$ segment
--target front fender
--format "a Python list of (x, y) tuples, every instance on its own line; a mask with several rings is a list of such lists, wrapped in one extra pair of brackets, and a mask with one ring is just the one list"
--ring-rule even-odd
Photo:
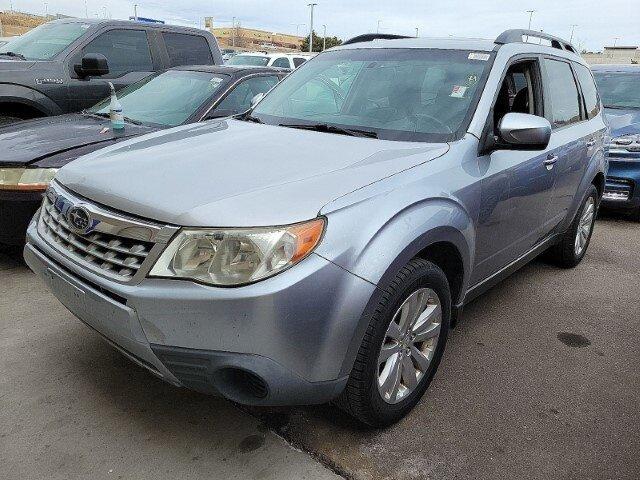
[(50, 116), (55, 115), (59, 115), (63, 113), (62, 109), (50, 98), (42, 93), (34, 89), (20, 85), (5, 83), (0, 83), (0, 112), (2, 112), (2, 103), (16, 103), (23, 104), (41, 111), (45, 115)]

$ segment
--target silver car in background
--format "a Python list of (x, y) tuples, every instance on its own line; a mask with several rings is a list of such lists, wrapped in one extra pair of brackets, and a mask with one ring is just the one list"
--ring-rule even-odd
[(253, 405), (315, 404), (332, 401), (369, 425), (388, 425), (405, 415), (420, 399), (437, 370), (448, 336), (465, 304), (545, 250), (562, 267), (575, 267), (586, 254), (608, 167), (603, 147), (608, 135), (591, 72), (569, 42), (533, 31), (506, 31), (495, 40), (390, 38), (386, 35), (362, 36), (317, 56), (287, 77), (245, 115), (153, 133), (88, 155), (60, 169), (29, 229), (24, 258), (66, 307), (135, 362), (169, 382)]

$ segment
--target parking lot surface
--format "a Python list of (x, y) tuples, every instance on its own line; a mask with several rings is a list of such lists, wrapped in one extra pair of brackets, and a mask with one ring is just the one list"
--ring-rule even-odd
[(15, 256), (0, 255), (0, 478), (16, 479), (45, 478), (190, 478), (269, 479), (338, 478), (313, 458), (286, 445), (269, 427), (346, 477), (360, 479), (558, 478), (571, 479), (640, 479), (640, 341), (640, 308), (637, 303), (640, 290), (640, 224), (609, 216), (599, 221), (586, 260), (575, 270), (560, 270), (542, 261), (533, 262), (466, 308), (462, 323), (452, 334), (439, 371), (420, 405), (402, 423), (381, 432), (364, 429), (331, 406), (285, 409), (246, 409), (252, 416), (224, 401), (169, 386), (129, 362), (68, 313)]

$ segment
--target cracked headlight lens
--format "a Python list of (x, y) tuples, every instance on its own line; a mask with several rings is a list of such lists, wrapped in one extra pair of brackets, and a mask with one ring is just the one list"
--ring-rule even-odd
[(182, 229), (177, 236), (166, 248), (150, 272), (149, 276), (160, 277), (189, 279), (212, 285), (233, 286), (251, 283), (274, 275), (294, 265), (311, 253), (321, 239), (326, 220), (319, 218), (311, 221), (282, 227), (197, 229)]

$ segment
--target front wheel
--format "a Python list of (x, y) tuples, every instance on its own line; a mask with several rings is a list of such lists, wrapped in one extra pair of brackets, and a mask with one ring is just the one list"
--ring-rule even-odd
[(448, 281), (442, 270), (434, 264), (422, 259), (413, 259), (396, 276), (385, 289), (366, 332), (345, 390), (337, 402), (340, 407), (361, 421), (372, 426), (386, 426), (399, 420), (416, 405), (428, 387), (436, 371), (445, 347), (451, 314), (451, 298)]
[(552, 257), (556, 264), (564, 268), (571, 268), (577, 266), (582, 260), (585, 255), (591, 239), (598, 209), (599, 199), (598, 193), (595, 186), (591, 185), (575, 218), (568, 230), (564, 234), (559, 244), (554, 247), (551, 252)]

